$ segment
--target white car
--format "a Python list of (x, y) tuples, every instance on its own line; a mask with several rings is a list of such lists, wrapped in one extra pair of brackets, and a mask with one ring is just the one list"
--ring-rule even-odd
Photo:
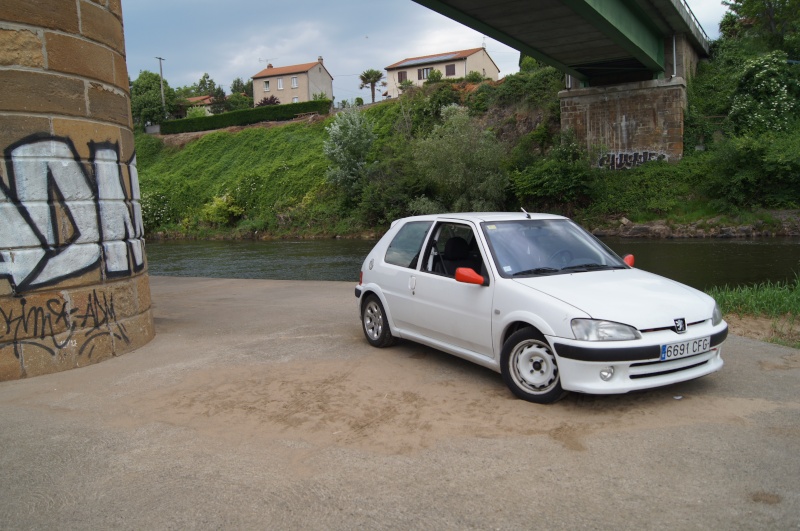
[(727, 335), (727, 327), (713, 298), (681, 283), (633, 268), (632, 256), (624, 260), (571, 220), (555, 215), (522, 213), (447, 214), (411, 217), (397, 220), (364, 260), (356, 293), (363, 332), (371, 346), (386, 347), (399, 337), (445, 351), (501, 373), (506, 384), (518, 398), (539, 403), (552, 403), (569, 391), (597, 394), (623, 393), (691, 380), (719, 370), (723, 364), (720, 347)]

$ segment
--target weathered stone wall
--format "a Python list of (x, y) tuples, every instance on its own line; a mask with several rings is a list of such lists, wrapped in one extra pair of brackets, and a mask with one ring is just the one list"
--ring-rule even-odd
[(4, 154), (0, 164), (0, 381), (59, 371), (92, 363), (136, 349), (154, 337), (134, 148), (120, 0), (0, 0), (0, 148)]
[(561, 91), (559, 95), (561, 108), (561, 131), (572, 130), (588, 149), (600, 148), (602, 152), (598, 165), (615, 169), (627, 169), (653, 159), (679, 160), (683, 153), (683, 116), (686, 105), (686, 84), (683, 78), (674, 78), (670, 80), (656, 80), (601, 87), (580, 88)]

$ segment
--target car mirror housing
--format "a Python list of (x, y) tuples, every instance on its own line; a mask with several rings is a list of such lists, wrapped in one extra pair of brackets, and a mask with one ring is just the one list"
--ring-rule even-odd
[(459, 282), (484, 286), (489, 284), (488, 283), (487, 279), (470, 268), (457, 268), (455, 274), (455, 279)]
[(623, 260), (628, 266), (633, 267), (634, 267), (635, 260), (634, 259), (634, 255), (630, 254), (628, 254), (624, 256)]

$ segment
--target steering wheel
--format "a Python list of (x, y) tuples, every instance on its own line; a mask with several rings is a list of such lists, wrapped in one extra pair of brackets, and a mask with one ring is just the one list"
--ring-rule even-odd
[(552, 254), (548, 259), (547, 263), (549, 264), (558, 266), (563, 268), (569, 264), (573, 259), (572, 253), (569, 250), (563, 249)]

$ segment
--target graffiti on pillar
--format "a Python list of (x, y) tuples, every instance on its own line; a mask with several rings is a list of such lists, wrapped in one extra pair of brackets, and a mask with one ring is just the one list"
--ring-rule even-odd
[(642, 151), (644, 152), (614, 153), (608, 153), (602, 156), (598, 162), (598, 166), (602, 168), (606, 168), (614, 170), (621, 169), (630, 169), (641, 165), (648, 161), (657, 160), (667, 160), (667, 155), (663, 153)]
[(127, 276), (144, 269), (143, 229), (135, 155), (129, 162), (121, 163), (118, 143), (89, 143), (90, 158), (87, 165), (81, 160), (70, 139), (35, 134), (5, 149), (7, 183), (0, 178), (0, 277), (8, 280), (14, 293), (54, 284), (102, 266), (105, 277)]
[(22, 358), (22, 348), (27, 345), (42, 349), (53, 357), (66, 348), (73, 349), (80, 356), (91, 357), (98, 339), (110, 336), (129, 345), (130, 341), (125, 325), (118, 321), (114, 305), (113, 293), (109, 295), (102, 291), (93, 290), (84, 304), (76, 308), (67, 300), (56, 297), (48, 299), (43, 305), (30, 304), (24, 297), (15, 300), (4, 307), (0, 307), (0, 352), (5, 348), (12, 348), (17, 359)]

